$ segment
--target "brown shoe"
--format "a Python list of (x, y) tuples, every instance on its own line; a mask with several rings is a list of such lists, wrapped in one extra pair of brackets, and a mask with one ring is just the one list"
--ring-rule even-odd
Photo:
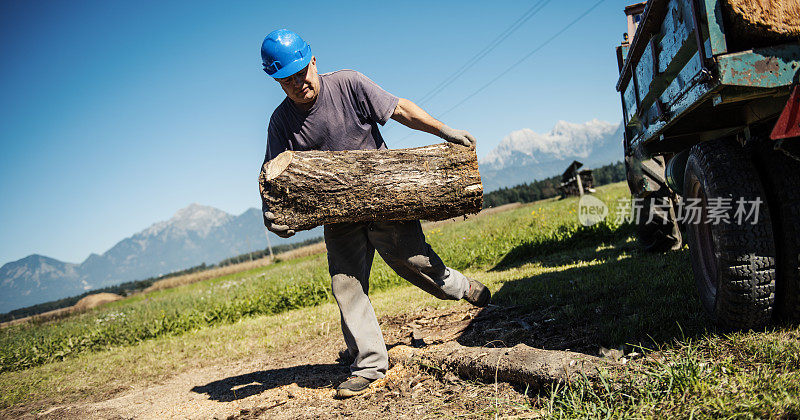
[(368, 390), (370, 384), (374, 381), (360, 376), (353, 375), (339, 385), (336, 390), (336, 398), (347, 398), (364, 393)]
[(469, 283), (469, 288), (464, 297), (465, 300), (475, 306), (480, 307), (484, 307), (490, 303), (491, 293), (487, 287), (478, 281), (471, 278), (467, 278)]

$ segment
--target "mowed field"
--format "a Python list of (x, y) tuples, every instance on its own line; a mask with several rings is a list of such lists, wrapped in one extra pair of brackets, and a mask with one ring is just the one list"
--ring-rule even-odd
[[(595, 195), (611, 207), (610, 217), (598, 225), (583, 228), (577, 221), (577, 199), (552, 199), (452, 223), (431, 225), (426, 231), (427, 240), (447, 264), (487, 284), (494, 291), (493, 309), (518, 322), (495, 328), (472, 327), (465, 344), (499, 347), (523, 343), (549, 349), (566, 349), (597, 355), (601, 348), (620, 350), (628, 362), (593, 382), (579, 378), (570, 385), (536, 390), (492, 384), (464, 383), (469, 396), (436, 397), (436, 390), (454, 380), (434, 366), (414, 374), (415, 387), (428, 391), (425, 398), (411, 393), (401, 413), (411, 417), (452, 416), (593, 417), (800, 417), (800, 331), (794, 326), (775, 326), (767, 330), (731, 333), (716, 331), (702, 311), (693, 284), (688, 249), (664, 254), (644, 254), (637, 251), (632, 226), (614, 222), (617, 199), (629, 197), (625, 183), (600, 187)], [(79, 417), (80, 410), (71, 412), (63, 407), (83, 407), (168, 382), (173, 378), (211, 369), (224, 381), (226, 368), (247, 372), (252, 361), (297, 359), (298, 366), (310, 366), (342, 348), (338, 311), (332, 298), (325, 254), (316, 254), (174, 288), (140, 294), (73, 317), (51, 322), (26, 324), (0, 329), (0, 417), (48, 415)], [(467, 312), (472, 309), (465, 302), (444, 302), (428, 296), (399, 278), (377, 257), (372, 270), (370, 296), (387, 335), (401, 334), (391, 326), (424, 311)], [(333, 416), (364, 412), (384, 400), (359, 397), (337, 403), (330, 393), (313, 401)], [(238, 414), (257, 413), (257, 417), (299, 416), (287, 402)], [(345, 367), (330, 367), (338, 376), (314, 389), (328, 389), (348, 371)], [(319, 351), (301, 351), (307, 343), (317, 343)], [(193, 413), (200, 418), (216, 415), (213, 404), (209, 412)], [(219, 404), (230, 403), (232, 398), (218, 398)], [(205, 376), (196, 386), (206, 385)]]

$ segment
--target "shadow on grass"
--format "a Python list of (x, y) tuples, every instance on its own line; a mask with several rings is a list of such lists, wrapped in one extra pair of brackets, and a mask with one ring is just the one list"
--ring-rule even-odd
[(505, 255), (499, 263), (489, 271), (500, 271), (512, 268), (556, 254), (583, 248), (594, 247), (615, 243), (628, 238), (634, 234), (634, 227), (630, 224), (615, 226), (604, 221), (593, 226), (573, 225), (563, 225), (549, 235), (543, 238), (525, 242), (515, 247)]
[[(576, 251), (559, 254), (548, 246), (566, 249), (570, 246), (543, 243), (524, 246), (525, 251), (549, 251), (547, 261), (569, 260), (579, 266), (510, 280), (503, 283), (499, 290), (495, 290), (492, 303), (498, 306), (488, 308), (475, 317), (471, 326), (458, 340), (461, 344), (471, 346), (495, 345), (510, 346), (521, 343), (539, 348), (561, 350), (567, 349), (596, 355), (599, 347), (618, 348), (631, 344), (653, 348), (679, 339), (700, 336), (714, 328), (703, 311), (696, 295), (687, 249), (665, 254), (645, 254), (630, 250), (632, 245), (624, 239), (613, 242), (612, 238), (627, 238), (628, 231), (601, 231), (597, 238), (582, 236), (566, 240), (576, 248), (606, 243), (608, 247), (598, 253), (589, 248), (583, 253), (585, 258), (576, 258)], [(507, 257), (494, 271), (521, 265), (521, 251), (514, 250)], [(560, 264), (541, 264), (546, 268), (566, 265)]]
[(196, 386), (191, 389), (192, 392), (209, 395), (209, 399), (220, 402), (229, 402), (249, 397), (265, 391), (294, 383), (303, 388), (325, 388), (344, 380), (349, 376), (349, 369), (339, 364), (308, 364), (304, 365), (255, 372), (231, 377), (215, 381), (202, 386)]

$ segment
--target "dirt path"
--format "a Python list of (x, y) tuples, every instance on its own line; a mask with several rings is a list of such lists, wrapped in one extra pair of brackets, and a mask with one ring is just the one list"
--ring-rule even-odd
[[(396, 365), (391, 368), (386, 378), (375, 383), (367, 394), (344, 400), (333, 399), (334, 387), (348, 376), (349, 370), (344, 364), (337, 363), (338, 351), (344, 348), (343, 340), (323, 337), (292, 348), (281, 354), (266, 355), (256, 360), (200, 369), (175, 376), (159, 384), (142, 385), (120, 393), (105, 401), (54, 407), (39, 414), (39, 418), (289, 418), (326, 418), (351, 416), (357, 418), (414, 418), (447, 416), (486, 417), (496, 414), (516, 416), (536, 414), (524, 392), (504, 383), (485, 384), (462, 380), (451, 374)], [(442, 310), (426, 310), (393, 318), (383, 317), (381, 321), (388, 347), (399, 344), (422, 345), (456, 339), (463, 344), (503, 340), (524, 332), (529, 334), (533, 319), (524, 320), (512, 311), (498, 308), (481, 311), (463, 305)], [(491, 332), (501, 332), (505, 338), (495, 335)]]

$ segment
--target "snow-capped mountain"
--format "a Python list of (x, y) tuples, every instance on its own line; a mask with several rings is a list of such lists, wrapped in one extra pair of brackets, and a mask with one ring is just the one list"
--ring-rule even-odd
[(549, 133), (540, 134), (526, 128), (509, 133), (501, 142), (480, 161), (480, 170), (484, 186), (484, 191), (488, 192), (503, 187), (507, 187), (542, 179), (562, 173), (573, 160), (578, 160), (590, 167), (600, 166), (623, 159), (622, 144), (623, 133), (621, 124), (612, 124), (595, 119), (582, 124), (559, 121)]
[[(35, 254), (0, 266), (0, 313), (23, 307), (79, 294), (87, 290), (119, 284), (128, 281), (139, 280), (188, 268), (204, 263), (212, 264), (233, 256), (259, 249), (264, 249), (267, 245), (261, 212), (253, 207), (237, 217), (212, 207), (193, 204), (179, 210), (168, 220), (159, 222), (119, 242), (102, 255), (92, 254), (81, 264), (68, 263)], [(322, 235), (321, 228), (301, 232), (289, 239), (271, 238), (273, 245), (301, 241)]]

